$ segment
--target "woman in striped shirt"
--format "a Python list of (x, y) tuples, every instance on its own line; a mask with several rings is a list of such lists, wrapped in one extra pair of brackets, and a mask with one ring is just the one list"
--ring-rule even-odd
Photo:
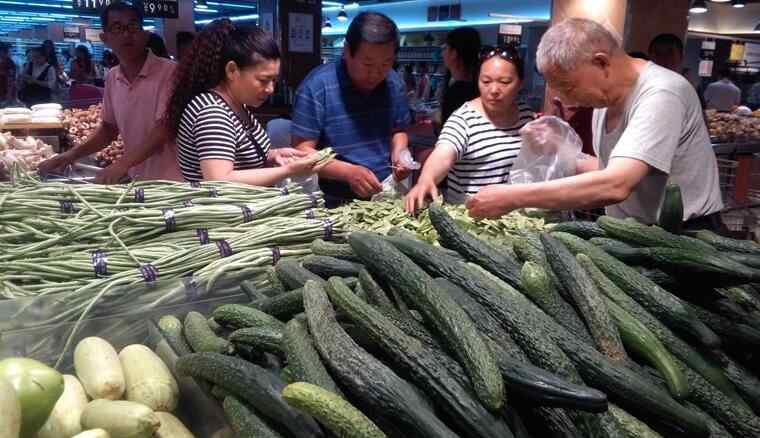
[(478, 79), (479, 97), (466, 103), (454, 112), (444, 125), (433, 152), (426, 162), (417, 184), (406, 197), (406, 209), (410, 214), (423, 207), (427, 201), (438, 197), (437, 185), (447, 177), (447, 190), (444, 196), (448, 203), (464, 203), (467, 196), (476, 194), (483, 186), (507, 183), (510, 169), (522, 146), (518, 130), (535, 117), (531, 110), (526, 106), (515, 101), (523, 80), (523, 64), (516, 50), (511, 47), (487, 47), (481, 53), (481, 66)]
[(224, 180), (263, 186), (273, 185), (288, 177), (315, 173), (315, 160), (310, 160), (306, 153), (291, 148), (271, 149), (268, 135), (254, 116), (253, 109), (260, 106), (273, 93), (280, 66), (280, 54), (276, 43), (260, 29), (234, 26), (230, 20), (222, 19), (213, 22), (203, 30), (195, 41), (187, 58), (180, 64), (173, 93), (167, 109), (166, 121), (171, 137), (177, 141), (179, 166), (185, 179), (193, 182), (203, 180)]

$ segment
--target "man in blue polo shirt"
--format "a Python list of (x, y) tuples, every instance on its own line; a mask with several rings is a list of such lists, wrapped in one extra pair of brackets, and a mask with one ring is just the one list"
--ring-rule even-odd
[(331, 146), (338, 155), (337, 159), (325, 166), (319, 174), (320, 184), (328, 208), (336, 207), (358, 198), (366, 199), (381, 191), (381, 182), (392, 173), (397, 181), (407, 177), (410, 170), (403, 167), (400, 158), (401, 152), (408, 149), (408, 138), (405, 130), (410, 122), (410, 114), (403, 81), (392, 68), (399, 45), (398, 28), (392, 20), (380, 13), (365, 12), (356, 16), (348, 28), (342, 60), (316, 67), (304, 80), (296, 93), (291, 130), (293, 147), (308, 151)]

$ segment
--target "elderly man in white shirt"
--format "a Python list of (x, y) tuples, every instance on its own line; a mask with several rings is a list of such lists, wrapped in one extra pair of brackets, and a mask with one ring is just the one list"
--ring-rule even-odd
[(734, 84), (730, 78), (730, 70), (725, 66), (719, 73), (719, 80), (710, 84), (704, 92), (704, 97), (707, 109), (714, 109), (720, 111), (731, 111), (741, 103), (741, 89)]

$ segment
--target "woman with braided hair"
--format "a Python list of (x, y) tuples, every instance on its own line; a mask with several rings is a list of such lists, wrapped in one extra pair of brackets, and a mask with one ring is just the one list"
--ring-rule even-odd
[(254, 116), (253, 109), (262, 105), (273, 92), (280, 68), (280, 53), (276, 43), (265, 33), (256, 27), (236, 27), (228, 18), (212, 22), (197, 36), (186, 59), (180, 64), (165, 120), (170, 136), (177, 141), (179, 166), (187, 181), (216, 180), (235, 181), (254, 185), (269, 186), (289, 177), (310, 174), (316, 171), (314, 161), (306, 159), (308, 154), (291, 148), (270, 149), (270, 141), (266, 132)]

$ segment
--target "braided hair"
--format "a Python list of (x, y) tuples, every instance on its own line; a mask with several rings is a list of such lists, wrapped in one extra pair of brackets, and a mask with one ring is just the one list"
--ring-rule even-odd
[(176, 138), (181, 118), (186, 107), (195, 96), (212, 89), (226, 80), (226, 65), (232, 61), (240, 68), (253, 67), (264, 61), (280, 60), (280, 51), (274, 40), (258, 27), (237, 27), (228, 19), (220, 19), (214, 21), (204, 28), (193, 42), (187, 57), (180, 62), (175, 78), (175, 85), (164, 118), (164, 122), (172, 139)]

